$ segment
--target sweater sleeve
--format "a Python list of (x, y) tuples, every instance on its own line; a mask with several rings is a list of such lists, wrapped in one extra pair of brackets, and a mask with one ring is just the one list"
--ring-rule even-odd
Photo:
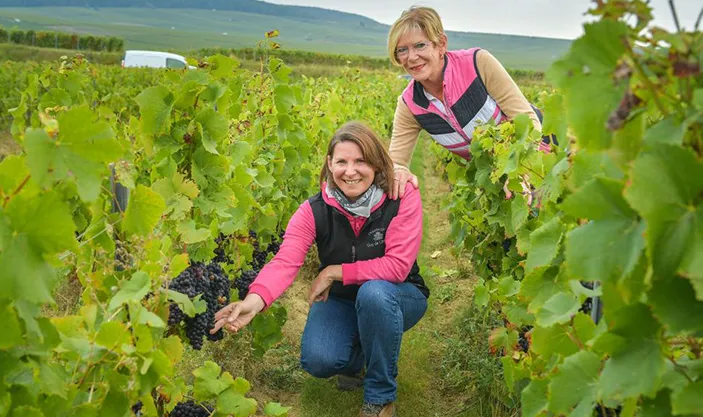
[(354, 284), (358, 285), (370, 280), (384, 280), (396, 283), (404, 282), (418, 256), (422, 237), (422, 205), (419, 191), (412, 184), (407, 184), (404, 197), (400, 199), (399, 211), (390, 223), (385, 238), (385, 254), (381, 257), (342, 265), (342, 277), (344, 286)]
[(398, 97), (393, 123), (392, 135), (389, 147), (389, 154), (393, 162), (395, 167), (402, 166), (400, 167), (408, 168), (413, 153), (421, 130), (420, 126), (401, 96)]
[(502, 111), (510, 120), (519, 114), (527, 114), (532, 121), (535, 129), (541, 131), (542, 127), (538, 117), (534, 110), (513, 79), (499, 61), (491, 54), (485, 50), (480, 50), (477, 54), (477, 66), (479, 71), (479, 75), (483, 81), (489, 95), (494, 98)]
[(316, 233), (314, 218), (310, 204), (307, 199), (298, 209), (290, 220), (286, 229), (282, 243), (276, 255), (262, 269), (250, 287), (250, 292), (257, 294), (263, 299), (267, 306), (271, 305), (293, 282), (305, 260), (307, 254), (314, 241)]

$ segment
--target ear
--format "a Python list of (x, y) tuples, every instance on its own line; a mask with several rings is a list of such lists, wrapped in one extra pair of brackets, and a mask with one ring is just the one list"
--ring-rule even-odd
[(332, 172), (332, 160), (331, 156), (328, 155), (327, 158), (327, 166), (329, 171)]
[(448, 43), (448, 39), (445, 33), (441, 33), (440, 40), (438, 46), (441, 54), (444, 55), (447, 51)]

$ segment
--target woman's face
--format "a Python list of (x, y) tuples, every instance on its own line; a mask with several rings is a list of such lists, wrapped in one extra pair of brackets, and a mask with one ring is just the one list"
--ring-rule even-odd
[(342, 141), (335, 146), (331, 157), (328, 157), (328, 167), (332, 175), (336, 185), (350, 200), (354, 200), (364, 193), (373, 183), (375, 178), (375, 171), (364, 159), (360, 146), (351, 141)]
[(442, 79), (442, 75), (444, 64), (443, 56), (446, 51), (446, 41), (443, 39), (440, 45), (431, 42), (422, 30), (417, 29), (408, 32), (401, 36), (396, 47), (396, 56), (399, 61), (407, 72), (415, 80), (421, 83), (427, 81), (437, 81)]

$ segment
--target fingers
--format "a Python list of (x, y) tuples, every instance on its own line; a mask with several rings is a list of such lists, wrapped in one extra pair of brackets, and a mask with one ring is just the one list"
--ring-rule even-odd
[(397, 171), (393, 183), (391, 187), (391, 192), (390, 199), (395, 200), (398, 198), (399, 188), (399, 180), (397, 176)]
[(215, 320), (219, 320), (225, 318), (230, 315), (231, 311), (233, 310), (235, 302), (230, 304), (217, 311), (215, 315)]
[(419, 181), (417, 176), (411, 174), (410, 181), (414, 186), (417, 190), (419, 187)]
[(210, 331), (211, 334), (214, 334), (227, 324), (226, 320), (224, 319), (218, 319), (220, 320), (216, 320), (216, 321), (213, 328)]

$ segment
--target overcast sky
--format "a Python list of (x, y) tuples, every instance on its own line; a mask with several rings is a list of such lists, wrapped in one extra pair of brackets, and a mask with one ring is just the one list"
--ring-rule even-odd
[[(594, 4), (588, 0), (422, 0), (415, 1), (403, 0), (265, 0), (273, 3), (293, 5), (314, 6), (360, 14), (386, 24), (392, 24), (403, 10), (413, 5), (423, 5), (435, 8), (442, 18), (445, 30), (513, 34), (573, 39), (582, 34), (582, 25), (585, 20), (584, 13)], [(674, 0), (681, 25), (689, 29), (693, 28), (697, 16), (703, 6), (703, 0)], [(656, 25), (672, 30), (674, 23), (668, 4), (668, 0), (652, 0), (654, 19)]]

